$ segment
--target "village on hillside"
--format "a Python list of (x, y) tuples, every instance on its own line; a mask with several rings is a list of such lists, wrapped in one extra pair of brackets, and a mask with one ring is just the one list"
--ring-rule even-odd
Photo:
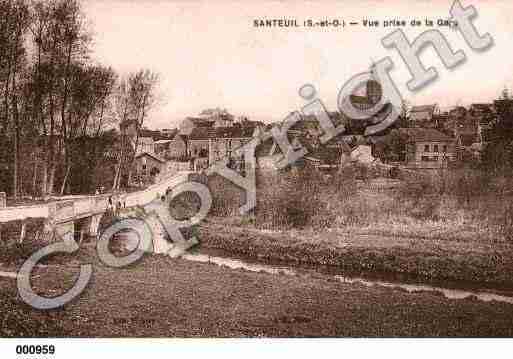
[[(466, 165), (477, 166), (482, 165), (484, 151), (487, 145), (498, 139), (494, 135), (494, 127), (498, 122), (503, 126), (511, 121), (509, 115), (513, 109), (513, 102), (506, 89), (500, 98), (491, 103), (473, 103), (467, 107), (455, 106), (450, 110), (442, 112), (437, 104), (408, 106), (397, 122), (383, 133), (366, 138), (357, 122), (346, 117), (339, 112), (329, 112), (332, 121), (344, 124), (348, 130), (322, 147), (316, 140), (321, 132), (317, 119), (313, 116), (304, 116), (287, 131), (290, 143), (297, 146), (304, 145), (310, 150), (300, 162), (320, 171), (335, 171), (345, 163), (346, 157), (369, 164), (380, 163), (428, 173), (434, 170), (456, 168)], [(134, 184), (143, 185), (157, 182), (162, 178), (184, 170), (201, 172), (217, 161), (224, 159), (241, 172), (244, 168), (243, 155), (236, 155), (234, 150), (279, 123), (264, 123), (232, 115), (225, 109), (216, 108), (203, 111), (198, 115), (187, 117), (181, 121), (179, 128), (156, 130), (143, 128), (138, 131), (136, 121), (126, 121), (120, 125), (122, 136), (127, 136), (132, 146), (136, 147)], [(277, 170), (273, 166), (280, 156), (280, 148), (268, 141), (257, 148), (255, 153), (257, 166), (261, 170)], [(358, 105), (358, 98), (353, 96)]]

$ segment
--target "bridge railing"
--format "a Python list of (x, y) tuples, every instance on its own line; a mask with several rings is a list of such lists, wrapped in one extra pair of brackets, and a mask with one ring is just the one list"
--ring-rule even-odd
[(29, 218), (49, 218), (49, 209), (48, 204), (41, 204), (39, 205), (24, 206), (8, 207), (0, 208), (0, 223), (10, 222), (8, 221), (23, 220)]
[(180, 172), (159, 183), (155, 184), (141, 191), (125, 194), (107, 194), (91, 196), (67, 196), (62, 199), (57, 200), (48, 203), (26, 206), (6, 207), (0, 208), (0, 223), (31, 218), (50, 218), (56, 222), (65, 222), (83, 216), (105, 212), (109, 205), (109, 196), (115, 206), (117, 202), (123, 203), (127, 206), (144, 205), (149, 203), (156, 198), (157, 194), (163, 195), (169, 187), (173, 187), (187, 180), (192, 172)]

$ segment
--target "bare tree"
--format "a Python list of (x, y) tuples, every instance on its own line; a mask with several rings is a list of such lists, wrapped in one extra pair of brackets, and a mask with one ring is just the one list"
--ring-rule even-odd
[[(128, 183), (132, 182), (132, 164), (135, 156), (138, 152), (140, 131), (143, 127), (150, 111), (158, 104), (158, 93), (159, 75), (149, 70), (141, 70), (134, 73), (130, 73), (126, 78), (122, 79), (118, 87), (116, 98), (116, 105), (118, 117), (121, 124), (132, 121), (136, 129), (135, 137), (130, 145), (134, 150), (127, 153), (125, 145), (120, 146), (120, 152), (118, 156), (118, 164), (114, 178), (113, 189), (117, 189), (120, 187), (122, 171), (123, 168), (128, 168)], [(122, 136), (122, 141), (132, 141), (128, 136)]]
[(19, 193), (19, 157), (21, 133), (20, 115), (19, 108), (22, 83), (26, 65), (25, 35), (28, 30), (29, 18), (28, 4), (24, 0), (0, 1), (0, 79), (3, 91), (3, 110), (1, 116), (0, 137), (5, 138), (12, 130), (12, 151), (1, 151), (7, 155), (12, 154), (13, 174), (12, 190), (13, 196), (16, 199)]

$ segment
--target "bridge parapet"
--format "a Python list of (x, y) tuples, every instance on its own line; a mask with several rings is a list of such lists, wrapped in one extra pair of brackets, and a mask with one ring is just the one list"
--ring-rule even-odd
[(91, 197), (87, 198), (74, 200), (74, 215), (76, 216), (80, 216), (84, 214), (94, 212), (95, 208), (95, 199), (94, 197)]
[(66, 201), (62, 201), (50, 203), (48, 207), (49, 209), (49, 217), (55, 222), (65, 222), (71, 220), (75, 217), (75, 201), (71, 200)]
[(24, 206), (10, 207), (0, 208), (0, 223), (3, 223), (18, 220), (24, 220), (28, 218), (48, 218), (48, 204), (40, 204), (42, 205)]
[(157, 194), (160, 196), (165, 194), (168, 188), (172, 188), (190, 179), (194, 176), (194, 172), (181, 172), (157, 184), (153, 185), (142, 191), (126, 194), (108, 194), (93, 196), (67, 196), (64, 200), (56, 198), (54, 202), (37, 204), (28, 206), (2, 207), (2, 197), (0, 193), (0, 223), (4, 223), (16, 220), (24, 220), (30, 218), (47, 218), (49, 223), (62, 223), (82, 217), (105, 212), (108, 207), (110, 196), (114, 205), (118, 202), (125, 203), (127, 207), (139, 205), (146, 205), (155, 199)]

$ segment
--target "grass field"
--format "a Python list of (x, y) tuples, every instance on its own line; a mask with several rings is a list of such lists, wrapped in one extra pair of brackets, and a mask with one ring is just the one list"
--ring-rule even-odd
[[(63, 308), (44, 312), (37, 311), (20, 302), (12, 279), (0, 278), (2, 289), (0, 296), (0, 336), (30, 336), (59, 337), (63, 336), (120, 337), (309, 337), (366, 336), (513, 336), (513, 305), (495, 302), (487, 303), (472, 299), (450, 300), (431, 292), (408, 293), (401, 290), (342, 283), (321, 275), (276, 275), (233, 270), (206, 263), (197, 263), (157, 256), (147, 256), (137, 264), (125, 269), (108, 268), (98, 263), (88, 248), (83, 248), (80, 258), (94, 263), (93, 279), (83, 294)], [(32, 281), (37, 291), (44, 295), (56, 295), (71, 286), (78, 271), (78, 261), (64, 264), (54, 263), (38, 268)]]
[(260, 179), (260, 185), (257, 189), (257, 207), (254, 214), (249, 216), (225, 215), (212, 216), (201, 226), (200, 237), (204, 248), (224, 251), (241, 257), (276, 262), (301, 263), (311, 265), (328, 265), (354, 273), (364, 272), (390, 276), (405, 276), (425, 281), (455, 281), (483, 287), (513, 288), (513, 197), (483, 181), (477, 174), (456, 173), (450, 178), (436, 181), (389, 181), (382, 179), (357, 180), (349, 174), (342, 174), (338, 177), (323, 178), (311, 173), (288, 173), (283, 175)]

